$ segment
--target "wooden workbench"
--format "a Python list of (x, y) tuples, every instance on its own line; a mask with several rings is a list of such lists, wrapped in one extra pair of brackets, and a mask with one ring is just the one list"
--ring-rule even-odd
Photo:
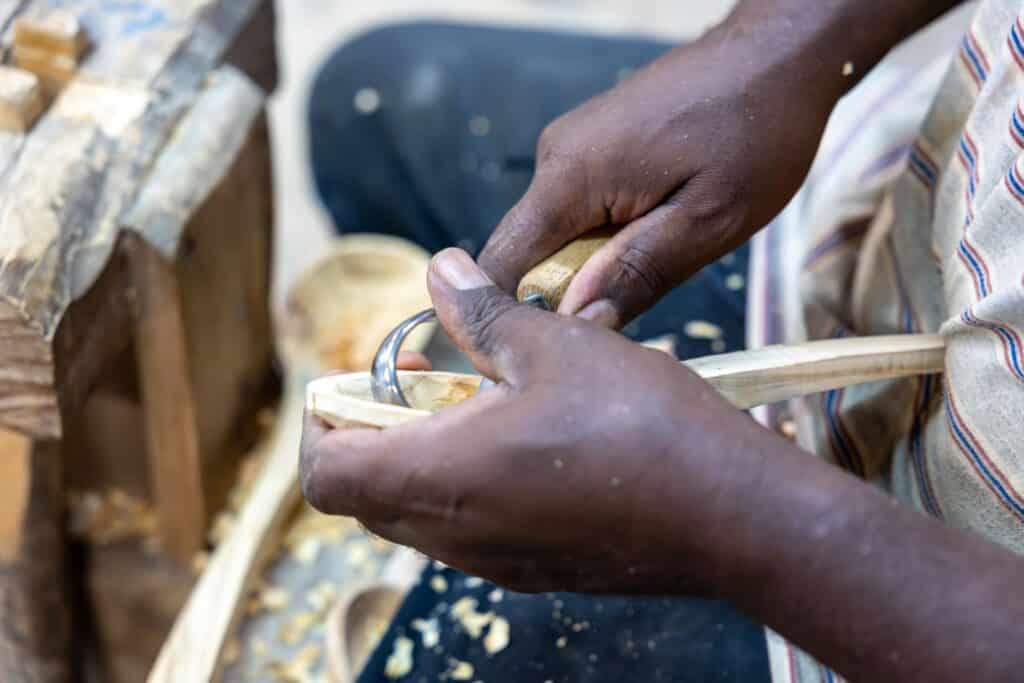
[[(0, 56), (10, 64), (15, 19), (56, 6), (75, 16), (89, 38), (90, 50), (27, 133), (0, 131), (0, 449), (10, 506), (0, 510), (0, 680), (64, 681), (71, 675), (73, 630), (107, 618), (101, 614), (74, 621), (67, 607), (85, 584), (130, 592), (133, 576), (105, 584), (77, 575), (78, 588), (69, 587), (61, 564), (68, 554), (62, 522), (65, 488), (115, 488), (150, 503), (156, 511), (159, 555), (183, 567), (204, 547), (208, 510), (216, 504), (218, 483), (231, 470), (232, 448), (240, 429), (273, 390), (273, 355), (268, 302), (271, 222), (271, 180), (265, 97), (276, 81), (272, 3), (266, 0), (152, 0), (125, 2), (91, 0), (0, 0)], [(81, 559), (75, 551), (77, 570), (111, 566), (101, 554)]]

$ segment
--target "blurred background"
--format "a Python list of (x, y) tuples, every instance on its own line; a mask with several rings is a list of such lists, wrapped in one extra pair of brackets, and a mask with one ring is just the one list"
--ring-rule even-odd
[[(298, 275), (323, 252), (329, 239), (330, 221), (314, 194), (309, 167), (306, 114), (311, 85), (319, 66), (341, 42), (383, 24), (425, 19), (535, 27), (605, 34), (650, 36), (675, 41), (695, 37), (726, 14), (735, 0), (527, 0), (386, 0), (382, 2), (338, 2), (334, 0), (281, 0), (277, 2), (281, 84), (270, 105), (275, 171), (276, 230), (274, 291), (278, 303)], [(347, 229), (367, 229), (371, 226), (341, 226)]]

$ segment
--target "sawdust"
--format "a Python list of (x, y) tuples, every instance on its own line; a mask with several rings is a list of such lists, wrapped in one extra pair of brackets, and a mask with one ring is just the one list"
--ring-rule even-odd
[(447, 677), (453, 680), (460, 681), (467, 681), (472, 679), (475, 671), (471, 663), (454, 659), (449, 659), (449, 669), (446, 673)]
[(459, 600), (451, 607), (449, 614), (452, 620), (456, 621), (469, 636), (474, 639), (479, 639), (483, 633), (484, 628), (488, 626), (495, 618), (495, 612), (477, 612), (478, 601), (474, 598), (464, 597)]
[(499, 616), (494, 618), (489, 627), (488, 632), (483, 641), (485, 650), (490, 656), (499, 653), (507, 647), (510, 641), (510, 623), (504, 618)]
[(309, 644), (300, 650), (298, 654), (287, 662), (275, 661), (269, 662), (265, 668), (265, 672), (275, 681), (282, 683), (306, 683), (310, 681), (313, 667), (318, 663), (322, 656), (322, 648), (316, 644)]
[(106, 491), (70, 491), (67, 498), (70, 534), (75, 537), (96, 545), (105, 545), (130, 540), (156, 538), (158, 533), (156, 513), (152, 505), (119, 489), (113, 488)]
[(412, 670), (414, 642), (410, 639), (401, 635), (395, 640), (392, 651), (386, 660), (385, 669), (385, 676), (390, 679), (396, 680), (405, 676)]
[(686, 323), (684, 330), (687, 336), (697, 339), (716, 340), (722, 338), (723, 332), (720, 327), (709, 322), (701, 320), (694, 320)]

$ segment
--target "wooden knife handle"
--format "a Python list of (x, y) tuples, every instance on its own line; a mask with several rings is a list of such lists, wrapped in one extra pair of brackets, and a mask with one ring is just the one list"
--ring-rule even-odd
[(602, 228), (584, 234), (530, 270), (521, 280), (517, 290), (517, 297), (521, 301), (533, 294), (540, 294), (547, 300), (553, 310), (557, 309), (571, 281), (590, 257), (614, 235), (616, 228)]

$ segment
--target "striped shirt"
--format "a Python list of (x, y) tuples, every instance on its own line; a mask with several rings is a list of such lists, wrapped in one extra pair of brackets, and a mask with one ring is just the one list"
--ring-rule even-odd
[[(783, 214), (754, 240), (748, 326), (749, 346), (834, 337), (925, 332), (942, 334), (947, 343), (945, 374), (861, 385), (758, 410), (757, 417), (770, 427), (792, 418), (801, 446), (882, 487), (905, 504), (1024, 553), (1024, 0), (984, 0), (964, 6), (891, 55), (837, 106), (807, 183)], [(768, 634), (774, 682), (840, 681), (839, 677), (773, 633)]]

